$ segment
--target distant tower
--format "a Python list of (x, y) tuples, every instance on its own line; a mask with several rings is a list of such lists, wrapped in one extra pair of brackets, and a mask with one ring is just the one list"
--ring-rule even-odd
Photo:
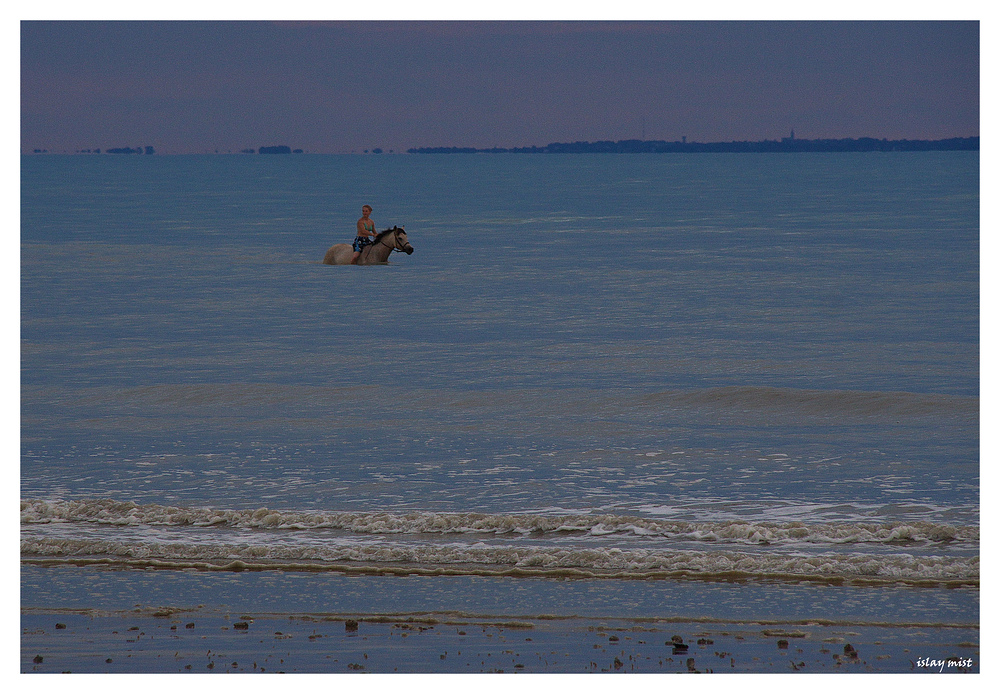
[(790, 138), (788, 139), (793, 140), (795, 139), (795, 136), (794, 129), (791, 130)]

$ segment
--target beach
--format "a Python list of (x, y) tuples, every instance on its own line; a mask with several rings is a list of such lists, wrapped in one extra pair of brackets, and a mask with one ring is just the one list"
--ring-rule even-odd
[(395, 673), (783, 673), (834, 673), (979, 672), (978, 628), (921, 624), (884, 626), (801, 623), (739, 623), (529, 617), (500, 620), (486, 615), (446, 614), (362, 615), (248, 614), (137, 609), (121, 613), (44, 612), (28, 611), (22, 617), (22, 672), (125, 673), (174, 672)]
[[(25, 603), (62, 604), (63, 608), (22, 608), (21, 667), (23, 672), (145, 673), (191, 672), (384, 673), (796, 673), (930, 673), (932, 662), (945, 662), (937, 671), (979, 672), (979, 625), (953, 618), (968, 612), (975, 594), (956, 588), (933, 605), (912, 603), (913, 589), (874, 591), (865, 586), (797, 585), (689, 581), (595, 580), (409, 576), (397, 566), (393, 575), (350, 576), (339, 573), (248, 571), (110, 571), (106, 568), (62, 566), (53, 585), (50, 570), (24, 567)], [(812, 604), (812, 618), (802, 618), (802, 604)], [(394, 611), (403, 604), (417, 610)]]

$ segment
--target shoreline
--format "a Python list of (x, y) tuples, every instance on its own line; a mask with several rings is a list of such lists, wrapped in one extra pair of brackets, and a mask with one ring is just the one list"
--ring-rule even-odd
[(453, 613), (368, 614), (246, 613), (199, 608), (139, 608), (123, 611), (21, 608), (21, 673), (200, 673), (231, 672), (439, 674), (450, 673), (785, 673), (858, 673), (979, 672), (979, 625), (888, 624), (850, 624), (727, 622), (723, 620), (619, 619), (543, 616), (527, 618)]

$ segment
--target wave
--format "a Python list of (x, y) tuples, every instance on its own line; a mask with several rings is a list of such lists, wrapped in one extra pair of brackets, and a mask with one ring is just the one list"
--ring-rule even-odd
[(21, 500), (21, 524), (26, 525), (53, 523), (89, 523), (112, 526), (177, 526), (288, 530), (330, 529), (347, 531), (359, 535), (528, 535), (547, 536), (586, 535), (590, 536), (623, 535), (697, 542), (716, 542), (759, 545), (802, 544), (956, 545), (978, 547), (980, 533), (979, 526), (958, 526), (922, 521), (875, 523), (854, 522), (836, 523), (774, 522), (730, 520), (726, 521), (692, 522), (613, 514), (505, 514), (414, 512), (323, 512), (267, 509), (235, 510), (168, 506), (100, 499), (60, 501)]
[(979, 397), (903, 392), (820, 390), (748, 386), (708, 388), (684, 393), (665, 393), (661, 395), (680, 404), (727, 408), (792, 410), (801, 414), (821, 415), (825, 414), (870, 416), (883, 415), (906, 416), (922, 416), (944, 414), (975, 416), (979, 411)]
[(157, 569), (324, 571), (352, 573), (439, 575), (526, 576), (577, 578), (743, 580), (842, 582), (877, 584), (907, 583), (916, 584), (979, 585), (979, 557), (837, 554), (810, 555), (714, 551), (624, 550), (612, 547), (594, 548), (568, 548), (450, 544), (351, 544), (201, 543), (165, 543), (75, 539), (37, 538), (21, 540), (22, 562), (49, 565), (97, 565)]
[[(292, 384), (227, 383), (223, 384), (163, 384), (120, 389), (98, 387), (78, 389), (73, 403), (84, 408), (127, 405), (145, 410), (181, 410), (210, 408), (217, 413), (220, 409), (275, 406), (303, 411), (350, 403), (357, 407), (389, 401), (417, 417), (431, 403), (440, 408), (485, 411), (505, 415), (512, 412), (523, 413), (525, 406), (537, 414), (556, 411), (611, 407), (660, 413), (664, 407), (707, 408), (745, 412), (757, 411), (814, 416), (909, 417), (940, 416), (976, 419), (979, 413), (979, 396), (890, 391), (826, 390), (763, 386), (729, 386), (682, 390), (649, 391), (609, 388), (597, 390), (586, 388), (552, 391), (544, 389), (517, 389), (477, 391), (463, 391), (398, 388), (383, 385), (323, 386)], [(43, 396), (67, 404), (63, 393), (50, 388)]]

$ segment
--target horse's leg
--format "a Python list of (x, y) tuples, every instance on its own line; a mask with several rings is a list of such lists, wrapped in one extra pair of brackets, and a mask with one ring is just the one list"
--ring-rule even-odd
[(363, 249), (357, 264), (362, 265), (376, 264), (379, 262), (378, 255), (375, 251), (376, 247), (375, 245), (368, 245)]

